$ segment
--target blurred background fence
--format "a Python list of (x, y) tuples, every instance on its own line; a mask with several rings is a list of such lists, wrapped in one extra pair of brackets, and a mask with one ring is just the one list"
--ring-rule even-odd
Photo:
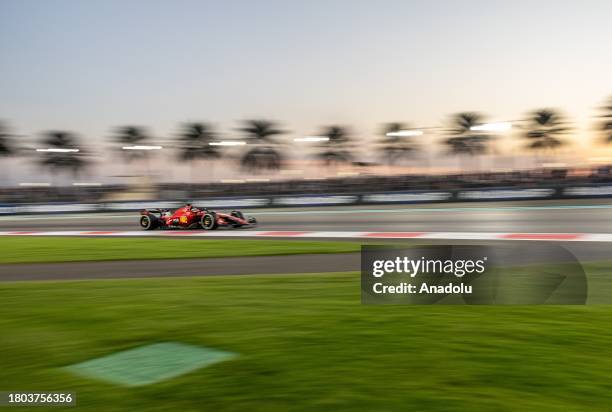
[(612, 175), (610, 166), (601, 166), (593, 170), (575, 169), (540, 169), (523, 171), (442, 175), (401, 175), (391, 176), (365, 175), (328, 179), (306, 180), (288, 180), (253, 182), (235, 180), (230, 182), (201, 184), (171, 183), (154, 184), (145, 180), (136, 185), (109, 185), (57, 187), (53, 186), (12, 187), (0, 189), (0, 214), (93, 212), (138, 210), (145, 208), (172, 208), (186, 202), (213, 208), (247, 208), (354, 205), (359, 204), (394, 204), (512, 200), (612, 197)]

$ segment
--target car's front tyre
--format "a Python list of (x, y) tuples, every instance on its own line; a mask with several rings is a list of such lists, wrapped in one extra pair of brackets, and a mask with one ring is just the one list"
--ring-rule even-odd
[(218, 226), (216, 213), (212, 212), (206, 212), (202, 217), (200, 223), (203, 229), (206, 230), (213, 230), (217, 228)]

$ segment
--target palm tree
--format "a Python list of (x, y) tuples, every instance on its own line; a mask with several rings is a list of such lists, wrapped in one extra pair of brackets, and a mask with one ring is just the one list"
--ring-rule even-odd
[(612, 143), (612, 98), (611, 96), (606, 104), (602, 109), (604, 113), (601, 117), (600, 127), (599, 128), (604, 136), (604, 141), (607, 143)]
[(117, 148), (121, 156), (127, 164), (131, 163), (134, 161), (144, 161), (146, 165), (147, 175), (150, 174), (150, 170), (148, 162), (149, 156), (149, 151), (145, 150), (123, 150), (124, 147), (143, 145), (149, 145), (151, 138), (148, 132), (144, 127), (134, 126), (123, 126), (115, 129), (115, 133), (112, 138), (113, 142), (119, 144)]
[(562, 139), (570, 129), (566, 126), (566, 122), (563, 116), (557, 111), (553, 109), (539, 109), (529, 113), (528, 122), (526, 126), (527, 130), (524, 136), (528, 142), (527, 148), (536, 151), (553, 150), (560, 147), (566, 143)]
[(76, 179), (81, 172), (89, 166), (89, 162), (87, 155), (79, 144), (79, 139), (73, 133), (64, 131), (51, 131), (44, 133), (43, 139), (39, 142), (45, 147), (40, 150), (44, 151), (39, 163), (44, 167), (49, 169), (53, 174), (63, 172), (70, 172)]
[(347, 163), (352, 161), (353, 157), (350, 145), (352, 140), (349, 130), (344, 127), (336, 125), (324, 127), (319, 135), (329, 139), (320, 145), (320, 150), (316, 157), (323, 161), (326, 166), (342, 163)]
[[(8, 158), (17, 154), (17, 149), (13, 137), (8, 128), (4, 123), (0, 122), (0, 157)], [(8, 173), (5, 172), (4, 174), (6, 177)]]
[(236, 129), (245, 133), (248, 138), (256, 139), (257, 143), (276, 144), (277, 142), (270, 137), (285, 134), (288, 132), (278, 128), (278, 125), (272, 121), (261, 119), (249, 120), (243, 121), (243, 127)]
[(473, 157), (487, 153), (492, 136), (482, 131), (474, 131), (473, 127), (483, 123), (483, 116), (475, 112), (464, 112), (453, 115), (452, 122), (452, 126), (449, 132), (449, 136), (443, 143), (448, 146), (449, 152), (454, 155), (466, 158), (469, 156)]
[(8, 128), (4, 123), (0, 122), (0, 156), (4, 157), (8, 157), (14, 155), (16, 151), (15, 146), (13, 139), (13, 135), (10, 134)]
[(249, 120), (243, 121), (243, 126), (237, 129), (246, 134), (246, 138), (250, 140), (249, 144), (254, 146), (243, 155), (240, 161), (242, 168), (248, 171), (255, 173), (267, 170), (274, 171), (279, 170), (283, 161), (283, 155), (278, 149), (279, 143), (272, 137), (288, 133), (279, 128), (276, 123), (271, 121), (259, 119), (260, 120)]
[(221, 154), (217, 147), (209, 144), (216, 139), (216, 134), (210, 125), (205, 123), (189, 123), (184, 125), (181, 133), (178, 138), (179, 159), (190, 163), (191, 169), (191, 181), (194, 177), (193, 168), (194, 164), (198, 161), (213, 161), (220, 158)]
[(410, 128), (405, 125), (405, 124), (397, 122), (384, 124), (382, 130), (383, 138), (380, 142), (380, 148), (381, 156), (388, 165), (394, 165), (405, 159), (413, 156), (417, 149), (417, 148), (412, 139), (405, 137), (394, 135), (389, 136), (389, 134), (396, 133)]

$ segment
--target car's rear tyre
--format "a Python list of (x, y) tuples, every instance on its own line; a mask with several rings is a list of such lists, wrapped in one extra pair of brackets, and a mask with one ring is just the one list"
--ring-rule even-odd
[(200, 223), (203, 229), (206, 230), (212, 230), (216, 229), (218, 225), (217, 222), (217, 218), (216, 213), (212, 212), (208, 212), (202, 216)]
[(140, 219), (140, 225), (143, 230), (153, 230), (157, 228), (158, 224), (157, 219), (149, 215), (142, 215)]

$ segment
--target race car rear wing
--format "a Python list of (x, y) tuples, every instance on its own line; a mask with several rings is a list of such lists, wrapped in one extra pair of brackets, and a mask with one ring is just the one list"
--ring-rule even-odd
[(141, 216), (142, 215), (146, 215), (150, 213), (154, 213), (162, 215), (163, 211), (162, 209), (144, 209), (140, 211)]

